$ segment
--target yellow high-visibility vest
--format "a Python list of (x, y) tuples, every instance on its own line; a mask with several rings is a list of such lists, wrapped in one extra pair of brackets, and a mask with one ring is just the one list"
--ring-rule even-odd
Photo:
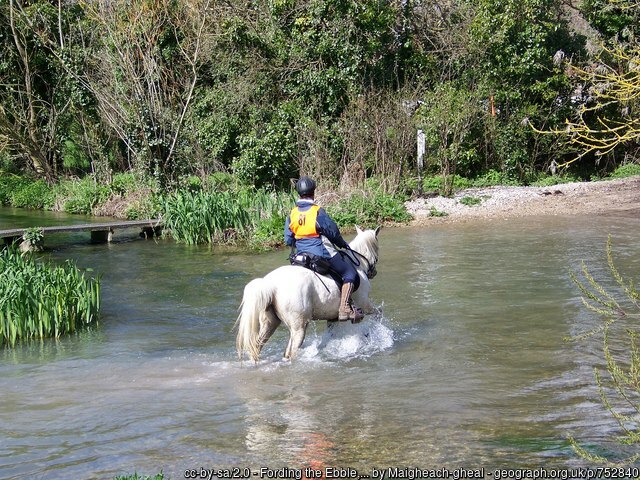
[(320, 207), (317, 205), (312, 205), (308, 210), (301, 212), (297, 206), (292, 209), (290, 216), (290, 222), (289, 226), (296, 239), (320, 237), (316, 229), (316, 220)]

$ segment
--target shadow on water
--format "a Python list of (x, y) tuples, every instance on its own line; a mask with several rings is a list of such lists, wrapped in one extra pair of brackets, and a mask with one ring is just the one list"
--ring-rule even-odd
[(580, 465), (566, 443), (567, 433), (595, 444), (611, 433), (614, 423), (600, 407), (592, 375), (592, 365), (601, 363), (598, 341), (566, 344), (562, 338), (588, 329), (599, 320), (584, 309), (567, 273), (586, 258), (595, 275), (606, 276), (605, 242), (610, 232), (625, 274), (635, 276), (640, 272), (637, 217), (591, 217), (559, 217), (478, 224), (382, 230), (379, 272), (373, 283), (372, 299), (382, 304), (384, 314), (357, 325), (342, 323), (329, 330), (324, 321), (312, 324), (298, 359), (291, 363), (280, 360), (287, 340), (286, 328), (279, 328), (266, 347), (259, 365), (236, 360), (234, 324), (244, 284), (286, 262), (286, 251), (256, 254), (177, 245), (169, 241), (130, 241), (108, 245), (67, 245), (50, 253), (55, 262), (68, 258), (102, 275), (103, 311), (98, 325), (73, 337), (26, 344), (0, 353), (0, 478), (109, 478), (122, 473), (163, 471), (172, 479), (184, 478), (184, 469), (243, 466), (250, 468), (351, 467), (367, 475), (373, 466), (443, 467), (554, 466)]

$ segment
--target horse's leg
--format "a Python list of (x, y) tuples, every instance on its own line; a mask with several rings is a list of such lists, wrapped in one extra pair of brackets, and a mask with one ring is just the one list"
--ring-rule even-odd
[(275, 331), (282, 321), (277, 317), (277, 316), (270, 305), (261, 316), (260, 321), (260, 329), (258, 337), (258, 347), (260, 351)]
[(284, 358), (288, 360), (294, 358), (298, 350), (302, 344), (304, 340), (306, 332), (307, 322), (303, 321), (300, 326), (295, 327), (292, 325), (289, 326), (290, 330), (290, 336), (289, 341), (287, 347), (285, 351)]

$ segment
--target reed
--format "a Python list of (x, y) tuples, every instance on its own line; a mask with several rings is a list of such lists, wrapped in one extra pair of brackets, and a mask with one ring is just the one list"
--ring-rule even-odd
[(82, 326), (90, 324), (96, 320), (100, 306), (100, 278), (86, 279), (83, 273), (68, 259), (61, 267), (37, 262), (31, 255), (22, 256), (13, 249), (6, 249), (0, 253), (0, 339), (0, 345), (14, 345), (19, 340), (36, 338), (55, 337), (74, 332)]
[(293, 203), (293, 197), (289, 194), (247, 190), (229, 191), (181, 191), (170, 194), (163, 199), (163, 219), (172, 236), (176, 241), (189, 244), (196, 244), (248, 240), (259, 225), (275, 217), (282, 219)]

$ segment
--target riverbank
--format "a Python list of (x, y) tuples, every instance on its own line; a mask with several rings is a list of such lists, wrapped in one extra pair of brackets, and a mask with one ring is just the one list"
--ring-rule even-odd
[(625, 211), (640, 210), (640, 175), (628, 178), (602, 181), (569, 183), (543, 187), (523, 186), (502, 186), (466, 189), (457, 193), (452, 197), (417, 198), (405, 203), (406, 208), (414, 217), (411, 225), (425, 225), (442, 223), (474, 221), (493, 218), (508, 218), (547, 215), (600, 214), (612, 211)]

